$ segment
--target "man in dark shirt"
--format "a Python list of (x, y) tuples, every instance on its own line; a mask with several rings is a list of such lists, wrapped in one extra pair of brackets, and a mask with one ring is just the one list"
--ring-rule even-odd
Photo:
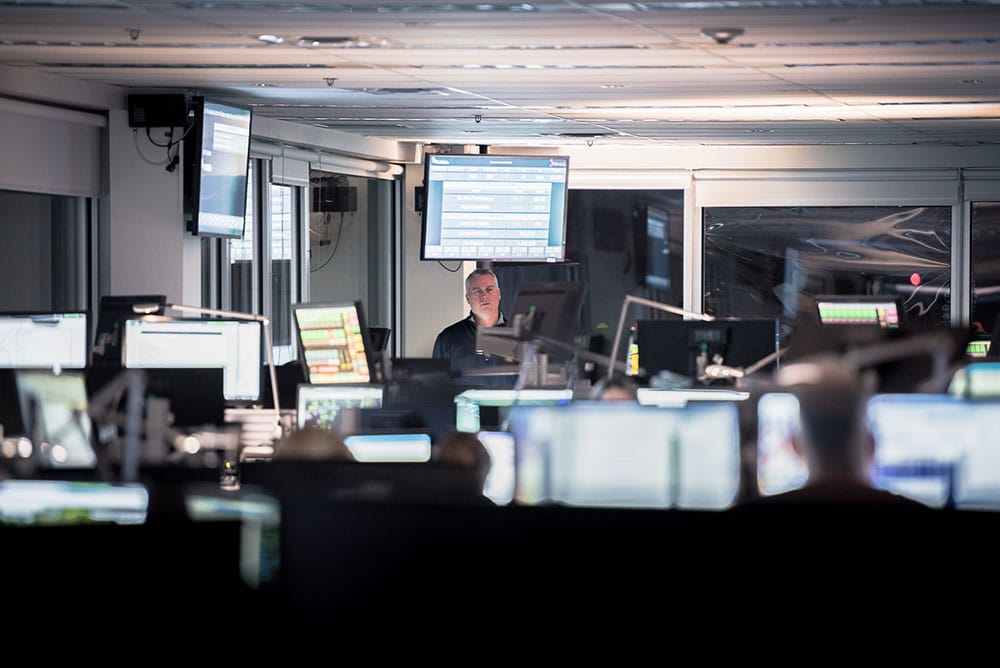
[(757, 507), (822, 506), (841, 507), (848, 505), (865, 507), (927, 509), (925, 505), (903, 496), (873, 486), (870, 478), (875, 452), (874, 439), (868, 427), (866, 411), (868, 394), (864, 389), (861, 376), (841, 360), (822, 360), (792, 364), (778, 372), (776, 380), (791, 390), (798, 399), (800, 424), (792, 442), (794, 449), (805, 462), (808, 470), (808, 482), (801, 488), (747, 502), (744, 506)]
[[(476, 349), (476, 338), (478, 327), (491, 327), (506, 326), (506, 321), (500, 310), (501, 294), (495, 274), (490, 269), (475, 269), (465, 280), (465, 297), (470, 309), (469, 316), (448, 326), (438, 334), (434, 344), (433, 357), (451, 360), (451, 374), (459, 375), (478, 370), (488, 369), (497, 366), (497, 358)], [(511, 385), (513, 379), (499, 376), (490, 381), (484, 380), (482, 384), (495, 385)]]

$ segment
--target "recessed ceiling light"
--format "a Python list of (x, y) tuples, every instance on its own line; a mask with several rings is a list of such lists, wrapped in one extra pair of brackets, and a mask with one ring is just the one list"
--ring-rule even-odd
[(258, 35), (257, 39), (263, 42), (273, 44), (280, 44), (284, 42), (284, 38), (276, 35), (266, 34), (261, 34), (263, 35)]
[(614, 83), (610, 84), (602, 84), (598, 87), (605, 89), (610, 89), (623, 88), (624, 84), (617, 83)]
[(960, 83), (970, 85), (981, 85), (986, 82), (981, 79), (964, 79), (959, 81)]
[(733, 39), (741, 35), (745, 32), (743, 28), (735, 27), (717, 27), (715, 28), (703, 28), (701, 31), (702, 34), (711, 38), (717, 43), (721, 45), (727, 44)]

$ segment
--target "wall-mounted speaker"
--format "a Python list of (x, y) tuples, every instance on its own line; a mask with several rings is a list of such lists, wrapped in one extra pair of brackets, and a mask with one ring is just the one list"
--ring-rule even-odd
[(321, 213), (334, 212), (357, 212), (357, 186), (340, 186), (327, 182), (323, 182), (312, 187), (312, 211)]
[(182, 94), (129, 94), (127, 100), (129, 127), (134, 128), (167, 127), (185, 127), (187, 123), (187, 97)]

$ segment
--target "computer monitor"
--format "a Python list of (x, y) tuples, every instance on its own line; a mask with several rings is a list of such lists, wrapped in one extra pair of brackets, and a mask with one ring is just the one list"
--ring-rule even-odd
[(779, 349), (779, 329), (777, 319), (720, 319), (712, 321), (664, 319), (660, 320), (639, 320), (636, 324), (636, 341), (638, 348), (638, 364), (643, 373), (639, 377), (651, 378), (662, 370), (692, 378), (698, 378), (702, 364), (713, 364), (715, 355), (721, 356), (724, 366), (747, 367), (761, 361), (769, 355), (776, 355)]
[(145, 486), (133, 483), (116, 483), (91, 481), (43, 480), (12, 479), (0, 481), (0, 524), (56, 526), (103, 524), (133, 525), (146, 523), (150, 494)]
[(394, 432), (390, 433), (368, 433), (352, 434), (345, 437), (343, 441), (358, 462), (405, 462), (418, 463), (430, 461), (432, 452), (432, 441), (430, 433), (418, 432)]
[(380, 385), (323, 385), (299, 384), (297, 391), (297, 428), (316, 427), (335, 431), (339, 426), (338, 419), (342, 408), (348, 407), (367, 408), (380, 408), (383, 402), (384, 387)]
[[(584, 293), (584, 284), (579, 282), (526, 282), (518, 285), (516, 294), (511, 311), (511, 317), (526, 315), (531, 317), (531, 330), (533, 334), (571, 346), (577, 327), (577, 322)], [(570, 357), (572, 352), (556, 346), (546, 346), (543, 340), (542, 349), (553, 358), (562, 359)]]
[(895, 329), (905, 325), (905, 312), (900, 297), (857, 295), (822, 295), (813, 297), (816, 315), (821, 325), (866, 325), (888, 329)]
[(478, 440), (483, 444), (490, 456), (490, 469), (484, 485), (483, 494), (497, 505), (508, 505), (514, 500), (516, 471), (515, 464), (515, 443), (513, 434), (505, 431), (481, 431), (477, 433)]
[(170, 319), (154, 317), (126, 320), (123, 353), (123, 365), (127, 368), (195, 368), (218, 367), (224, 370), (223, 396), (228, 401), (256, 401), (260, 398), (262, 369), (262, 331), (260, 322), (222, 319)]
[(311, 384), (364, 384), (375, 380), (374, 356), (372, 347), (368, 339), (368, 332), (363, 308), (360, 301), (341, 302), (320, 304), (307, 303), (294, 305), (292, 308), (299, 334), (300, 354), (307, 382)]
[(83, 372), (66, 371), (58, 374), (43, 370), (5, 370), (0, 373), (0, 400), (4, 405), (0, 415), (4, 428), (4, 436), (26, 436), (32, 443), (33, 452), (39, 465), (44, 468), (77, 469), (91, 469), (97, 466), (97, 457), (93, 444), (93, 427), (88, 411), (88, 397)]
[[(1000, 509), (1000, 454), (990, 437), (1000, 419), (1000, 401), (975, 401), (951, 395), (909, 393), (905, 394), (876, 394), (868, 400), (867, 414), (875, 445), (875, 454), (870, 480), (873, 485), (915, 499), (933, 507)], [(758, 403), (757, 471), (759, 492), (766, 496), (798, 488), (806, 483), (808, 476), (807, 466), (792, 449), (791, 440), (799, 424), (797, 399), (789, 393), (770, 393), (761, 396)]]
[[(125, 321), (147, 315), (163, 315), (166, 304), (166, 295), (105, 295), (101, 297), (93, 349), (92, 364), (122, 367), (122, 344), (124, 336)], [(141, 306), (141, 312), (137, 312), (136, 306)]]
[(21, 312), (17, 313), (0, 313), (0, 368), (80, 369), (87, 367), (89, 355), (89, 335), (87, 314), (83, 312)]
[(512, 413), (510, 430), (515, 439), (516, 484), (515, 501), (524, 505), (553, 504), (599, 507), (676, 508), (719, 510), (729, 507), (737, 497), (740, 475), (740, 442), (737, 404), (730, 402), (705, 402), (679, 407), (642, 406), (629, 402), (594, 402), (576, 402), (567, 406), (516, 407)]

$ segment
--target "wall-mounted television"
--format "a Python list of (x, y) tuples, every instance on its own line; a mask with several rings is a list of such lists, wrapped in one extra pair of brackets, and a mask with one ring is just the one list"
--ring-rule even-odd
[(190, 126), (184, 139), (184, 217), (188, 231), (198, 235), (238, 238), (243, 236), (247, 193), (250, 138), (252, 114), (251, 110), (221, 103), (198, 96), (191, 98), (189, 112)]
[(428, 154), (425, 159), (423, 223), (422, 230), (421, 259), (508, 262), (562, 262), (566, 260), (566, 226), (568, 158), (564, 156), (508, 156), (484, 154), (452, 155)]

